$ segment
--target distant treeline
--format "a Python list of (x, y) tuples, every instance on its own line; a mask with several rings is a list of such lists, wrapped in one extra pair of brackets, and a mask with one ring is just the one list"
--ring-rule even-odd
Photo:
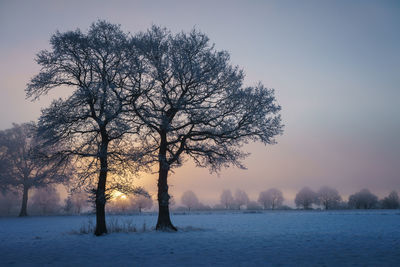
[[(295, 202), (297, 209), (309, 210), (314, 209), (334, 210), (347, 209), (400, 209), (400, 202), (398, 194), (395, 190), (391, 192), (385, 197), (380, 199), (366, 188), (349, 196), (347, 201), (343, 200), (338, 191), (325, 185), (316, 192), (307, 187), (300, 190), (295, 197)], [(292, 208), (284, 204), (285, 199), (282, 192), (278, 189), (272, 188), (267, 190), (260, 192), (256, 201), (250, 199), (245, 191), (239, 189), (232, 193), (231, 190), (224, 190), (221, 194), (219, 203), (212, 206), (203, 204), (193, 191), (187, 191), (183, 193), (180, 199), (181, 205), (177, 205), (173, 196), (170, 200), (171, 210), (188, 212), (194, 211), (229, 210), (287, 210)], [(59, 192), (53, 184), (33, 190), (33, 194), (28, 203), (30, 214), (34, 215), (79, 214), (89, 213), (93, 212), (93, 203), (90, 198), (92, 194), (82, 191), (71, 191), (66, 199), (62, 200)], [(108, 202), (106, 209), (107, 213), (139, 213), (143, 211), (151, 211), (157, 207), (154, 203), (156, 199), (141, 195), (125, 194), (119, 193), (110, 196)], [(22, 196), (18, 191), (4, 191), (0, 193), (0, 216), (12, 216), (17, 215), (19, 210)]]
[[(323, 186), (316, 192), (307, 187), (302, 188), (297, 194), (295, 198), (295, 202), (297, 209), (302, 209), (306, 210), (313, 209), (336, 210), (341, 209), (396, 209), (400, 208), (400, 202), (399, 197), (396, 191), (389, 192), (389, 195), (379, 200), (377, 196), (372, 193), (366, 188), (349, 196), (347, 201), (343, 200), (337, 190), (327, 186)], [(251, 200), (245, 191), (237, 189), (234, 194), (229, 190), (224, 190), (220, 196), (220, 202), (212, 207), (201, 203), (193, 191), (186, 191), (182, 196), (181, 202), (183, 206), (174, 208), (180, 210), (238, 210), (242, 209), (253, 210), (283, 210), (292, 208), (284, 204), (284, 198), (283, 193), (278, 189), (272, 188), (267, 190), (260, 192), (257, 201)]]

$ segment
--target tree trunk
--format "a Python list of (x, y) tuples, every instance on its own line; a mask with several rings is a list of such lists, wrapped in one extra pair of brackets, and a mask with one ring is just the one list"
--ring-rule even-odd
[(162, 170), (161, 169), (159, 173), (158, 188), (158, 200), (159, 208), (158, 219), (156, 227), (156, 230), (167, 231), (177, 231), (176, 227), (173, 226), (171, 220), (170, 221), (169, 205), (169, 201), (170, 197), (168, 193), (168, 189), (167, 180), (168, 171)]
[(27, 211), (28, 194), (28, 191), (29, 189), (25, 184), (23, 188), (23, 193), (21, 209), (19, 215), (19, 217), (23, 217), (28, 216)]
[(166, 149), (167, 151), (166, 142), (166, 134), (162, 134), (161, 139), (159, 157), (159, 167), (158, 190), (158, 200), (159, 210), (157, 223), (156, 230), (167, 231), (177, 231), (177, 227), (174, 227), (170, 219), (169, 206), (169, 201), (170, 197), (168, 193), (168, 185), (167, 180), (169, 168), (169, 164), (167, 163), (166, 156)]
[(96, 191), (96, 197), (95, 201), (96, 209), (96, 223), (95, 236), (99, 236), (107, 233), (105, 214), (106, 194), (105, 194), (107, 174), (108, 170), (107, 152), (108, 148), (108, 142), (103, 142), (101, 146), (100, 157), (100, 171), (97, 190)]

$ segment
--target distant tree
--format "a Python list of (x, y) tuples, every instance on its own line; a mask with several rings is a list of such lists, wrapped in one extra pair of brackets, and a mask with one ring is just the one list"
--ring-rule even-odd
[(258, 200), (258, 204), (259, 202), (263, 207), (265, 209), (275, 209), (282, 205), (284, 199), (283, 196), (282, 192), (280, 190), (273, 188), (270, 189), (266, 191), (260, 192)]
[(101, 235), (107, 232), (105, 217), (105, 208), (107, 197), (107, 186), (110, 181), (110, 174), (114, 174), (118, 177), (127, 172), (134, 172), (138, 165), (133, 163), (141, 158), (132, 155), (133, 140), (138, 128), (132, 125), (135, 117), (127, 114), (128, 110), (128, 103), (133, 102), (137, 92), (133, 84), (136, 76), (136, 67), (131, 64), (134, 51), (129, 44), (132, 43), (119, 26), (103, 21), (99, 21), (92, 24), (87, 34), (78, 30), (63, 33), (57, 32), (51, 38), (51, 51), (45, 50), (38, 53), (36, 61), (41, 67), (40, 72), (31, 81), (26, 89), (27, 97), (35, 99), (55, 88), (73, 87), (70, 97), (53, 101), (50, 107), (43, 110), (40, 118), (39, 129), (41, 136), (47, 140), (46, 146), (58, 145), (58, 149), (49, 156), (66, 161), (79, 160), (81, 169), (80, 176), (83, 183), (87, 180), (97, 176), (92, 183), (96, 186), (93, 190), (96, 210), (96, 224), (95, 235)]
[(189, 211), (198, 207), (199, 205), (200, 204), (198, 199), (194, 192), (189, 190), (189, 191), (184, 192), (181, 198), (181, 203), (188, 208)]
[(233, 207), (234, 201), (234, 199), (230, 190), (224, 190), (221, 195), (220, 198), (220, 203), (222, 204), (225, 209), (229, 209)]
[(368, 189), (361, 190), (361, 191), (349, 196), (349, 200), (348, 203), (349, 207), (359, 209), (370, 209), (376, 207), (378, 203), (378, 199), (376, 195), (372, 194)]
[(59, 212), (61, 208), (60, 204), (60, 196), (58, 191), (52, 186), (48, 186), (36, 189), (34, 194), (31, 199), (31, 201), (32, 209), (38, 211), (39, 214), (44, 215), (53, 214)]
[(0, 182), (3, 186), (17, 190), (22, 193), (22, 204), (19, 216), (28, 216), (27, 210), (29, 191), (32, 188), (37, 188), (44, 187), (53, 183), (61, 183), (65, 181), (67, 177), (65, 173), (67, 165), (63, 165), (56, 162), (49, 162), (38, 154), (38, 149), (43, 145), (43, 140), (35, 134), (36, 125), (33, 123), (25, 123), (23, 124), (14, 124), (11, 129), (0, 131), (0, 157), (2, 169), (0, 175)]
[(85, 206), (87, 206), (89, 199), (89, 197), (87, 193), (82, 191), (78, 191), (76, 192), (70, 192), (70, 193), (65, 201), (66, 202), (65, 207), (65, 211), (75, 214), (80, 214)]
[(326, 210), (334, 208), (337, 208), (342, 199), (337, 190), (329, 187), (327, 186), (322, 186), (317, 193), (317, 200), (318, 204), (322, 205)]
[(146, 127), (147, 133), (141, 143), (150, 148), (153, 162), (158, 165), (158, 196), (159, 213), (156, 230), (176, 230), (171, 221), (169, 213), (168, 174), (171, 169), (182, 165), (186, 156), (193, 159), (198, 167), (209, 167), (211, 171), (219, 171), (221, 167), (232, 165), (243, 167), (241, 160), (247, 155), (240, 148), (242, 144), (252, 141), (259, 141), (265, 144), (275, 144), (274, 137), (282, 133), (281, 119), (279, 115), (280, 106), (276, 104), (273, 90), (268, 89), (261, 84), (251, 87), (243, 87), (244, 74), (238, 67), (231, 64), (228, 53), (224, 51), (217, 51), (206, 35), (195, 30), (188, 33), (171, 34), (168, 30), (154, 26), (149, 31), (137, 35), (135, 41), (141, 57), (133, 66), (143, 72), (137, 78), (138, 91), (147, 91), (132, 103), (135, 114)]
[(396, 191), (392, 191), (388, 196), (383, 199), (382, 198), (381, 204), (382, 208), (387, 209), (396, 209), (400, 208), (400, 200), (398, 195)]
[(240, 210), (242, 206), (247, 205), (249, 202), (250, 201), (248, 196), (246, 192), (242, 190), (238, 189), (235, 192), (234, 201), (238, 208)]
[(141, 213), (143, 209), (151, 209), (153, 205), (153, 200), (150, 196), (138, 195), (139, 196), (135, 196), (132, 200), (132, 206), (137, 210)]
[(297, 207), (301, 207), (304, 209), (309, 209), (311, 208), (313, 203), (316, 203), (317, 199), (317, 194), (309, 188), (307, 187), (302, 188), (297, 194), (295, 198), (295, 203)]

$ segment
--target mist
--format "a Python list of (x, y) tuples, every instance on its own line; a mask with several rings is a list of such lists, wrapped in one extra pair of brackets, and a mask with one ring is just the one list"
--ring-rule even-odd
[[(173, 195), (177, 195), (196, 187), (198, 196), (210, 204), (217, 201), (219, 192), (225, 189), (243, 188), (252, 196), (256, 196), (262, 188), (278, 187), (293, 201), (295, 192), (305, 185), (315, 189), (325, 185), (333, 186), (346, 196), (366, 186), (382, 197), (392, 189), (400, 190), (400, 142), (398, 138), (400, 131), (399, 107), (396, 100), (400, 98), (398, 71), (400, 67), (400, 37), (397, 29), (400, 25), (399, 4), (392, 2), (381, 4), (371, 1), (359, 6), (356, 2), (330, 3), (311, 2), (302, 6), (295, 2), (254, 2), (250, 4), (238, 1), (227, 4), (205, 1), (199, 3), (178, 1), (167, 4), (162, 1), (131, 3), (110, 6), (109, 2), (84, 2), (77, 11), (72, 0), (68, 5), (61, 2), (43, 1), (34, 4), (29, 1), (17, 2), (1, 2), (0, 7), (0, 32), (2, 39), (0, 46), (0, 55), (3, 60), (0, 64), (0, 129), (10, 128), (13, 122), (19, 123), (35, 120), (39, 117), (41, 108), (47, 106), (56, 97), (68, 95), (68, 90), (59, 90), (36, 102), (26, 101), (24, 91), (26, 84), (39, 68), (32, 59), (39, 50), (47, 47), (49, 37), (54, 31), (79, 28), (86, 29), (91, 22), (100, 17), (122, 25), (131, 32), (145, 29), (152, 24), (164, 25), (176, 31), (189, 30), (194, 26), (207, 33), (215, 44), (231, 53), (232, 61), (245, 69), (247, 81), (261, 81), (268, 86), (276, 89), (276, 96), (281, 106), (285, 133), (277, 139), (277, 145), (267, 147), (257, 144), (249, 144), (243, 149), (252, 154), (244, 161), (247, 171), (231, 168), (216, 175), (195, 167), (192, 163), (186, 164), (171, 177)], [(155, 190), (154, 178), (147, 174), (138, 181), (151, 191)], [(185, 10), (198, 10), (189, 16), (181, 17)], [(69, 19), (73, 12), (74, 20)]]

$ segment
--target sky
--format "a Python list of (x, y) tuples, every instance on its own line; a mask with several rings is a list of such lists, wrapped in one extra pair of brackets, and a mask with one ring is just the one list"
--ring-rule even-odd
[[(34, 60), (36, 53), (49, 47), (49, 38), (58, 30), (62, 32), (79, 28), (85, 32), (93, 21), (101, 19), (120, 24), (124, 30), (133, 33), (145, 30), (153, 24), (165, 26), (173, 32), (188, 31), (194, 27), (207, 34), (217, 49), (229, 51), (232, 64), (239, 65), (246, 73), (245, 83), (252, 86), (259, 81), (268, 87), (275, 88), (276, 99), (282, 107), (282, 118), (285, 125), (284, 134), (278, 137), (276, 145), (267, 146), (257, 143), (247, 145), (242, 148), (251, 154), (244, 162), (248, 170), (232, 168), (223, 170), (218, 175), (210, 174), (208, 170), (196, 168), (190, 161), (180, 168), (174, 170), (169, 179), (171, 193), (178, 201), (185, 190), (193, 190), (206, 205), (218, 203), (221, 190), (228, 189), (234, 191), (238, 188), (245, 190), (252, 200), (256, 200), (259, 192), (274, 187), (282, 189), (288, 205), (292, 205), (296, 192), (306, 185), (315, 190), (324, 185), (335, 187), (343, 197), (367, 187), (381, 198), (393, 190), (400, 192), (400, 5), (397, 1), (222, 1), (117, 1), (38, 1), (0, 0), (0, 130), (10, 128), (13, 122), (20, 123), (35, 120), (40, 116), (40, 109), (49, 105), (52, 99), (67, 94), (61, 90), (57, 90), (35, 102), (26, 100), (24, 90), (27, 83), (40, 69)], [(135, 181), (153, 193), (156, 189), (156, 175), (147, 174)]]

